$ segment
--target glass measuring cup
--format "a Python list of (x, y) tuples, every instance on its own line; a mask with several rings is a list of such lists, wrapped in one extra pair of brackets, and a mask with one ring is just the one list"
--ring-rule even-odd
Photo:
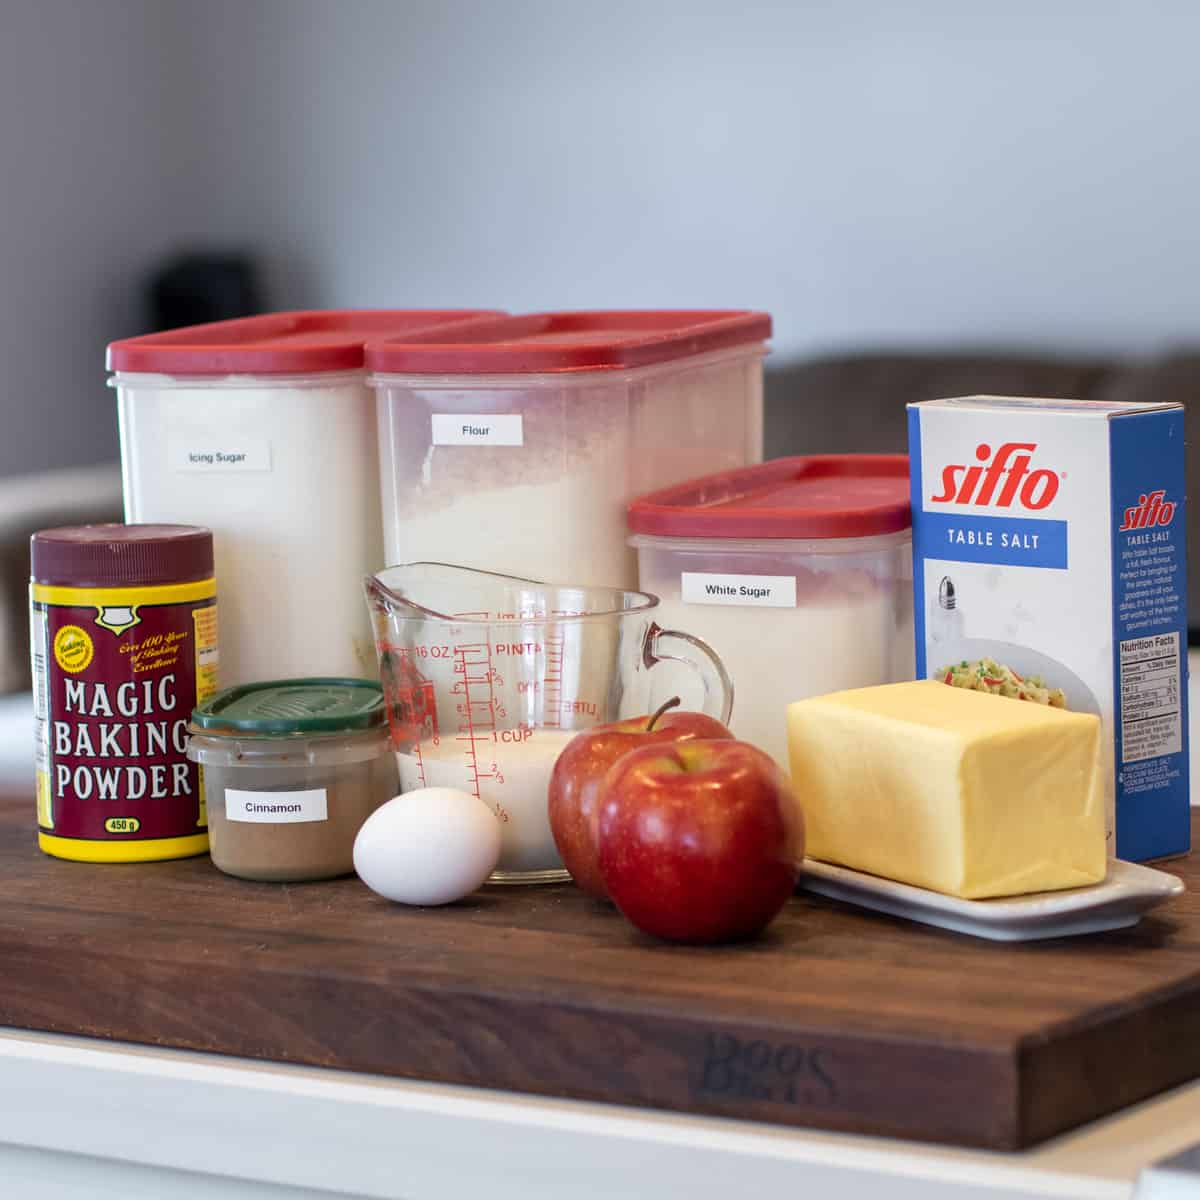
[(703, 690), (703, 710), (727, 723), (732, 709), (733, 687), (717, 655), (701, 640), (681, 631), (661, 629), (653, 620), (659, 601), (654, 595), (617, 589), (555, 585), (444, 564), (415, 562), (391, 567), (364, 580), (402, 790), (448, 785), (484, 799), (503, 823), (502, 853), (491, 882), (528, 883), (568, 879), (550, 833), (546, 792), (553, 764), (563, 746), (579, 729), (650, 712), (651, 678), (660, 663), (681, 663), (693, 672)]

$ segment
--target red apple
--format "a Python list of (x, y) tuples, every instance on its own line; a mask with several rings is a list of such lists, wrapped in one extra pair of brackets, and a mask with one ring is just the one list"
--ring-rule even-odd
[(565, 866), (581, 889), (600, 898), (608, 896), (597, 864), (596, 829), (598, 788), (608, 769), (627, 753), (641, 746), (699, 739), (732, 739), (733, 735), (721, 722), (702, 713), (686, 711), (663, 714), (680, 700), (676, 698), (663, 705), (656, 713), (596, 726), (580, 733), (566, 745), (554, 765), (548, 791), (549, 818), (554, 841)]
[(599, 801), (598, 837), (600, 873), (610, 896), (622, 913), (641, 930), (667, 940), (698, 943), (719, 942), (754, 936), (769, 924), (793, 892), (804, 853), (804, 826), (801, 810), (787, 778), (766, 753), (741, 741), (692, 741), (676, 745), (648, 746), (624, 756), (605, 776)]

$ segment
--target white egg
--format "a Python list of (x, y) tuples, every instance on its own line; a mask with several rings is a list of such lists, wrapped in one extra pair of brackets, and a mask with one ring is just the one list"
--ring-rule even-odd
[(398, 795), (375, 811), (362, 826), (354, 843), (353, 858), (356, 873), (370, 889), (391, 900), (410, 905), (430, 906), (451, 903), (478, 889), (496, 866), (501, 850), (500, 821), (485, 803), (470, 793), (449, 787), (430, 787)]

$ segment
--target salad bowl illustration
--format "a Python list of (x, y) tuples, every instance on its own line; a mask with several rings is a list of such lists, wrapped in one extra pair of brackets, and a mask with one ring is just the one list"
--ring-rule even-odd
[[(929, 678), (945, 679), (948, 672), (975, 671), (983, 660), (990, 660), (1025, 680), (1039, 679), (1050, 692), (1060, 689), (1066, 702), (1057, 706), (1101, 716), (1101, 708), (1093, 692), (1079, 677), (1054, 658), (1025, 646), (996, 640), (973, 638), (956, 638), (931, 649), (928, 661)], [(994, 690), (988, 686), (979, 690)]]

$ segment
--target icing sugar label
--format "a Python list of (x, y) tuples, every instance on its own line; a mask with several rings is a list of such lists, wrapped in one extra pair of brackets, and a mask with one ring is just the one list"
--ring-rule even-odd
[(244, 471), (267, 472), (272, 469), (271, 447), (269, 440), (232, 435), (226, 439), (214, 439), (208, 436), (202, 440), (184, 436), (171, 436), (168, 440), (168, 459), (170, 470), (177, 472), (192, 472), (219, 473)]

